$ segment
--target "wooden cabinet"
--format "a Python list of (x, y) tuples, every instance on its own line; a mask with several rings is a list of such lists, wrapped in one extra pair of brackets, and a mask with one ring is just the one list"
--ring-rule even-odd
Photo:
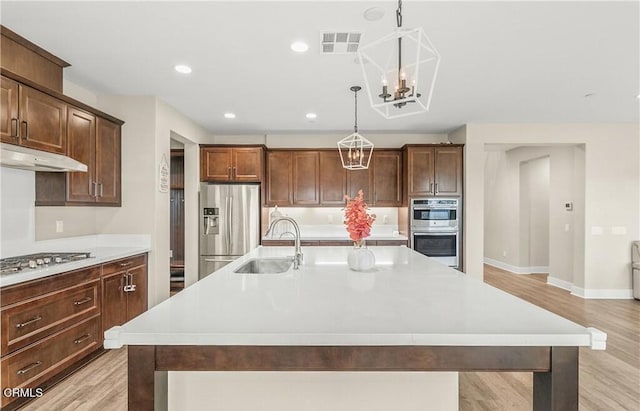
[(344, 188), (346, 184), (346, 178), (337, 151), (311, 150), (268, 150), (267, 155), (267, 163), (266, 206), (309, 206), (332, 205), (343, 205), (345, 200), (340, 200), (344, 194)]
[(264, 151), (262, 147), (249, 146), (245, 147), (209, 146), (201, 146), (200, 159), (201, 165), (200, 169), (202, 182), (262, 182)]
[(367, 204), (372, 205), (373, 183), (372, 175), (373, 165), (373, 158), (368, 169), (362, 170), (346, 170), (347, 180), (347, 192), (350, 198), (357, 196), (359, 190), (363, 190), (363, 196), (364, 200)]
[(121, 125), (105, 118), (99, 117), (80, 109), (70, 106), (68, 110), (68, 125), (67, 129), (68, 143), (67, 155), (87, 165), (88, 172), (69, 172), (65, 173), (43, 172), (36, 172), (36, 206), (61, 205), (86, 205), (121, 206)]
[(102, 287), (103, 291), (102, 324), (103, 332), (114, 326), (123, 324), (145, 311), (147, 307), (147, 255), (143, 254), (103, 264), (102, 269)]
[(1, 76), (0, 81), (0, 141), (15, 144), (19, 144), (18, 132), (19, 134), (19, 116), (18, 112), (19, 104), (18, 96), (19, 92), (19, 84), (15, 81)]
[(455, 145), (447, 145), (443, 146), (410, 146), (406, 148), (407, 162), (407, 184), (408, 196), (457, 196), (462, 195), (462, 147)]
[(292, 151), (281, 151), (271, 150), (267, 152), (266, 192), (266, 198), (265, 203), (269, 206), (290, 206), (293, 202), (293, 174), (292, 170), (293, 166)]
[[(102, 294), (99, 265), (1, 288), (0, 293), (2, 333), (0, 335), (2, 388), (44, 388), (51, 378), (67, 373), (72, 366), (87, 360), (88, 356), (102, 347), (101, 312)], [(13, 397), (2, 396), (2, 407), (14, 401)]]
[(347, 170), (348, 193), (351, 198), (355, 197), (361, 188), (364, 194), (364, 200), (369, 206), (386, 207), (396, 207), (402, 205), (402, 152), (398, 150), (374, 150), (368, 170)]
[(39, 150), (61, 154), (66, 154), (67, 103), (52, 96), (2, 76), (1, 93), (1, 104), (0, 137), (3, 142), (19, 145)]
[(95, 178), (96, 188), (94, 193), (96, 204), (121, 206), (121, 126), (104, 118), (98, 117), (96, 131), (96, 149)]
[(355, 197), (361, 188), (364, 193), (364, 199), (370, 206), (393, 207), (402, 205), (402, 152), (398, 150), (375, 150), (368, 170), (347, 170), (343, 169), (338, 150), (271, 150), (267, 152), (266, 206), (345, 206), (344, 194), (348, 194), (351, 198)]
[(93, 165), (96, 163), (96, 118), (94, 115), (75, 108), (69, 108), (68, 115), (68, 126), (67, 133), (68, 147), (68, 155), (78, 161), (86, 165), (88, 169), (87, 173), (81, 172), (71, 172), (66, 174), (67, 184), (67, 201), (86, 202), (95, 202), (95, 173)]
[(344, 195), (347, 194), (347, 170), (343, 168), (339, 153), (336, 149), (331, 151), (320, 151), (320, 202), (322, 205), (337, 206), (344, 206), (345, 202)]
[(397, 150), (379, 150), (373, 152), (373, 169), (371, 174), (373, 177), (373, 200), (371, 205), (379, 207), (398, 207), (402, 205), (402, 152)]
[(320, 205), (320, 153), (317, 151), (303, 151), (299, 152), (292, 152), (292, 162), (293, 166), (292, 170), (293, 188), (293, 206), (303, 205), (307, 206), (314, 205)]

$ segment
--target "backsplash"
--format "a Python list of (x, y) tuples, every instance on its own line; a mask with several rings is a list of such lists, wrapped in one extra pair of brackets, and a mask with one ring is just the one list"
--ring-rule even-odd
[[(315, 225), (319, 226), (328, 225), (342, 225), (344, 218), (344, 212), (343, 208), (331, 207), (278, 207), (278, 211), (284, 216), (292, 217), (300, 225)], [(370, 213), (377, 216), (372, 228), (380, 226), (398, 226), (397, 212), (397, 208), (387, 207), (370, 207)], [(276, 208), (269, 208), (268, 214), (270, 215)]]
[(1, 233), (0, 246), (0, 255), (4, 255), (7, 248), (26, 246), (35, 242), (35, 172), (31, 171), (0, 167), (0, 229)]

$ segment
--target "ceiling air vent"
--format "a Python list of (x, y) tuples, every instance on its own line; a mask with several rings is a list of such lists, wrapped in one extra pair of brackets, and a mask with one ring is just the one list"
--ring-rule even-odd
[(341, 32), (321, 32), (321, 46), (322, 54), (355, 54), (358, 49), (362, 35), (362, 32), (339, 31)]

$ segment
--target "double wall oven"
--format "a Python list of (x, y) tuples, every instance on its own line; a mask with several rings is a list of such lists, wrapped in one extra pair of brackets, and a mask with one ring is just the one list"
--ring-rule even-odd
[(411, 232), (411, 247), (415, 250), (453, 268), (459, 268), (460, 230), (460, 209), (459, 198), (412, 198), (411, 203), (411, 216), (410, 220)]

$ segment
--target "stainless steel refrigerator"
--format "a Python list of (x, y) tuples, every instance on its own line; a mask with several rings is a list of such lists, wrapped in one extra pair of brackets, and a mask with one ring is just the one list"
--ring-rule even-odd
[(260, 221), (260, 185), (217, 184), (201, 183), (200, 188), (200, 239), (199, 243), (200, 251), (199, 280), (203, 278), (250, 251), (259, 245)]

